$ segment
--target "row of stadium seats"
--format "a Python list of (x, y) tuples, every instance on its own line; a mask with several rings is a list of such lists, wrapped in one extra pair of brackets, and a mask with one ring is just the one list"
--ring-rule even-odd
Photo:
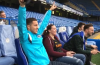
[[(98, 10), (95, 6), (91, 1), (91, 0), (86, 1), (88, 0), (79, 1), (81, 0), (68, 0), (74, 3), (73, 4), (75, 3), (80, 4), (86, 9), (89, 10)], [(91, 6), (91, 7), (90, 8), (90, 6)]]
[[(57, 26), (57, 27), (66, 26), (66, 27), (69, 26), (74, 26), (72, 27), (77, 26), (78, 23), (81, 22), (81, 21), (67, 18), (54, 16), (51, 16), (49, 24), (53, 24)], [(0, 12), (1, 10), (5, 11), (5, 12), (7, 16), (7, 18), (19, 19), (18, 18), (18, 9), (11, 8), (7, 7), (0, 6)], [(45, 14), (42, 14), (34, 12), (27, 11), (26, 14), (27, 18), (32, 18), (33, 17), (37, 19), (39, 23), (41, 22), (44, 15)], [(96, 25), (93, 23), (95, 30), (95, 31), (99, 29), (100, 27)], [(18, 21), (13, 21), (16, 23), (18, 23)]]
[(100, 1), (98, 0), (94, 0), (94, 1), (100, 8)]
[[(92, 2), (91, 0), (81, 0), (83, 1), (79, 0), (69, 0), (69, 1), (82, 10), (86, 12), (90, 15), (100, 16), (100, 12), (95, 6)], [(95, 0), (96, 1), (92, 0), (98, 5), (96, 6), (100, 6), (99, 3), (100, 1), (98, 0), (99, 1)]]
[(86, 22), (94, 24), (100, 26), (100, 22), (98, 21), (91, 21), (93, 22), (90, 21), (86, 21)]

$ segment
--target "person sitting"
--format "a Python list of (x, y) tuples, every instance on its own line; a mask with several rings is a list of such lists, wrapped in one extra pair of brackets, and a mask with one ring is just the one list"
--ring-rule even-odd
[[(84, 29), (85, 23), (81, 22), (79, 23), (78, 24), (73, 30), (73, 31), (70, 36), (71, 36), (76, 33), (83, 31), (84, 31)], [(96, 49), (98, 47), (95, 45), (88, 45), (87, 42), (87, 40), (85, 43), (86, 49)], [(85, 37), (85, 39), (86, 41), (88, 37)]]
[(85, 60), (85, 56), (82, 54), (75, 54), (75, 52), (71, 51), (63, 50), (65, 49), (61, 48), (62, 45), (56, 35), (57, 29), (56, 31), (56, 26), (52, 24), (50, 24), (50, 26), (49, 24), (43, 34), (43, 41), (44, 47), (45, 47), (51, 61), (52, 60), (63, 62), (68, 64), (77, 65), (84, 65)]
[(19, 4), (20, 4), (19, 8), (18, 21), (18, 25), (19, 35), (20, 43), (22, 46), (24, 52), (28, 60), (28, 65), (67, 65), (67, 64), (60, 62), (50, 61), (48, 57), (47, 53), (43, 45), (42, 40), (43, 39), (42, 36), (41, 36), (44, 30), (48, 23), (51, 16), (51, 11), (55, 9), (56, 8), (55, 4), (55, 2), (49, 10), (48, 10), (43, 19), (43, 21), (39, 28), (38, 27), (38, 23), (36, 19), (34, 18), (30, 18), (26, 19), (26, 9), (24, 0), (19, 0)]
[(86, 23), (81, 22), (79, 23), (78, 24), (76, 27), (74, 27), (73, 31), (70, 36), (71, 36), (76, 33), (82, 31), (83, 31), (85, 24)]
[(86, 41), (85, 37), (91, 36), (94, 32), (94, 28), (92, 24), (86, 24), (84, 27), (84, 31), (79, 32), (72, 35), (67, 42), (68, 43), (65, 43), (63, 48), (69, 51), (73, 51), (77, 53), (80, 53), (86, 55), (86, 65), (92, 65), (90, 64), (91, 58), (91, 54), (97, 54), (99, 51), (96, 49), (89, 49), (87, 50), (85, 45)]
[[(0, 25), (8, 25), (8, 21), (4, 19), (0, 19)], [(0, 11), (0, 18), (6, 18), (6, 15), (4, 11)]]

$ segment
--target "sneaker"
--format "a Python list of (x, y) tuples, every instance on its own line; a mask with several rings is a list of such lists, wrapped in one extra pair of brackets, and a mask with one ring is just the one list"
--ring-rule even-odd
[(90, 61), (90, 65), (97, 65), (93, 63), (91, 62)]

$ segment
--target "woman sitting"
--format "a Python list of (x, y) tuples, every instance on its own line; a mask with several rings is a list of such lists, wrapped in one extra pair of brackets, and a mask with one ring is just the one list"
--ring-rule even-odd
[(62, 62), (73, 65), (84, 65), (86, 57), (85, 59), (85, 56), (82, 54), (75, 54), (75, 52), (71, 51), (63, 50), (65, 49), (61, 48), (62, 45), (56, 35), (57, 29), (56, 31), (56, 26), (52, 24), (48, 25), (46, 30), (44, 31), (43, 35), (44, 39), (43, 37), (43, 43), (49, 56), (50, 60), (53, 60)]

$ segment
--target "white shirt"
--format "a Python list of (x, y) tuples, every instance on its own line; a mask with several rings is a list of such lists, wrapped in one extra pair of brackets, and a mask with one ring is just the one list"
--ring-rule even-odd
[(0, 25), (5, 25), (5, 23), (2, 19), (0, 22)]

